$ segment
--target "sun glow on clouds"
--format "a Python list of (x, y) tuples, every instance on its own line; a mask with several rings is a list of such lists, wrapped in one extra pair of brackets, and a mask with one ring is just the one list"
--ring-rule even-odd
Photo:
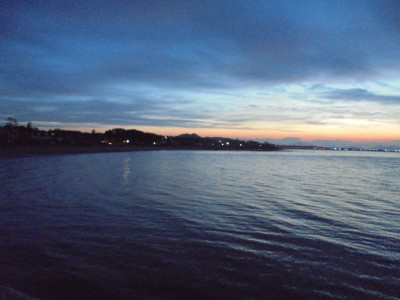
[(4, 120), (11, 116), (22, 122), (34, 121), (34, 126), (103, 131), (114, 127), (131, 128), (168, 135), (194, 132), (203, 136), (221, 136), (247, 138), (281, 138), (289, 136), (310, 140), (315, 138), (342, 139), (400, 139), (399, 121), (400, 109), (400, 55), (399, 20), (391, 12), (400, 10), (398, 1), (367, 1), (357, 4), (329, 1), (284, 2), (242, 1), (191, 2), (171, 1), (121, 2), (117, 4), (107, 0), (86, 4), (78, 2), (68, 7), (63, 1), (33, 3), (4, 0), (0, 5), (0, 18), (6, 26), (7, 35), (0, 36), (0, 115)]

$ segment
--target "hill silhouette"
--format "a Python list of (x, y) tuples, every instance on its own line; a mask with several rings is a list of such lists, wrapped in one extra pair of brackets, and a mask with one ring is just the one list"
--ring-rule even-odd
[(113, 128), (102, 133), (98, 133), (93, 130), (92, 133), (59, 129), (41, 130), (34, 128), (30, 122), (25, 126), (19, 125), (17, 121), (13, 119), (0, 128), (0, 146), (7, 147), (19, 148), (28, 146), (45, 148), (61, 146), (72, 147), (101, 147), (104, 149), (139, 149), (140, 147), (151, 150), (162, 149), (182, 149), (205, 150), (246, 150), (269, 151), (279, 150), (276, 146), (265, 142), (247, 141), (236, 139), (216, 137), (201, 137), (195, 133), (189, 134), (187, 133), (176, 136), (165, 136), (141, 131), (134, 129)]

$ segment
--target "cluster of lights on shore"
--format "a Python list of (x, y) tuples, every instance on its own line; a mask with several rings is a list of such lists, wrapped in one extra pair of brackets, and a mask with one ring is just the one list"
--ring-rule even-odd
[[(360, 148), (360, 149), (349, 148), (335, 147), (331, 149), (335, 151), (377, 151), (392, 152), (396, 152), (400, 153), (400, 149), (391, 150), (385, 149), (382, 150), (378, 149), (364, 149)], [(221, 146), (229, 146), (230, 144), (230, 142), (228, 141), (224, 143), (224, 142), (220, 140), (218, 141)], [(130, 140), (128, 139), (122, 141), (125, 144), (130, 144)], [(105, 140), (104, 140), (101, 142), (110, 145), (112, 145), (112, 142), (109, 142)], [(157, 145), (157, 142), (155, 141), (154, 140), (153, 145)], [(244, 145), (241, 143), (238, 145), (241, 147)], [(163, 137), (167, 140), (168, 138), (167, 136)], [(214, 146), (214, 142), (212, 145)]]

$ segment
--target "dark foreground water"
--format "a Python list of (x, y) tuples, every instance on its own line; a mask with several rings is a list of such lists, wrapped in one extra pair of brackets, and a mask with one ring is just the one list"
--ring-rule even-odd
[(77, 155), (6, 159), (0, 160), (0, 284), (42, 299), (173, 299), (206, 298), (221, 299), (324, 298), (395, 299), (400, 298), (400, 153), (384, 153), (304, 151), (263, 153), (247, 152), (162, 151)]

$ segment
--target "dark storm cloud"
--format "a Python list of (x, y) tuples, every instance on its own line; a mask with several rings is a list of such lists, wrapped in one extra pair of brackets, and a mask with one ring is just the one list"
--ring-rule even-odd
[[(51, 98), (57, 108), (63, 106), (64, 110), (58, 117), (66, 122), (77, 117), (74, 113), (68, 114), (79, 107), (80, 112), (88, 114), (92, 121), (106, 122), (108, 114), (123, 124), (130, 122), (121, 117), (128, 108), (123, 105), (133, 105), (136, 109), (150, 111), (150, 107), (154, 107), (154, 113), (162, 106), (163, 98), (143, 99), (134, 92), (128, 97), (130, 104), (113, 103), (113, 96), (123, 93), (114, 87), (119, 85), (156, 87), (165, 93), (162, 89), (181, 91), (223, 90), (241, 87), (291, 83), (323, 77), (338, 80), (349, 78), (374, 78), (385, 71), (398, 72), (400, 65), (400, 52), (399, 19), (396, 14), (400, 9), (398, 1), (119, 1), (2, 1), (0, 8), (0, 85), (1, 109), (17, 116), (29, 113), (16, 110), (23, 108), (8, 102), (24, 99), (26, 103), (30, 101), (46, 102)], [(328, 98), (336, 96), (355, 98), (390, 100), (367, 92), (347, 91), (337, 95), (331, 94)], [(93, 100), (81, 103), (75, 99), (81, 97)], [(179, 125), (178, 116), (170, 116)]]

